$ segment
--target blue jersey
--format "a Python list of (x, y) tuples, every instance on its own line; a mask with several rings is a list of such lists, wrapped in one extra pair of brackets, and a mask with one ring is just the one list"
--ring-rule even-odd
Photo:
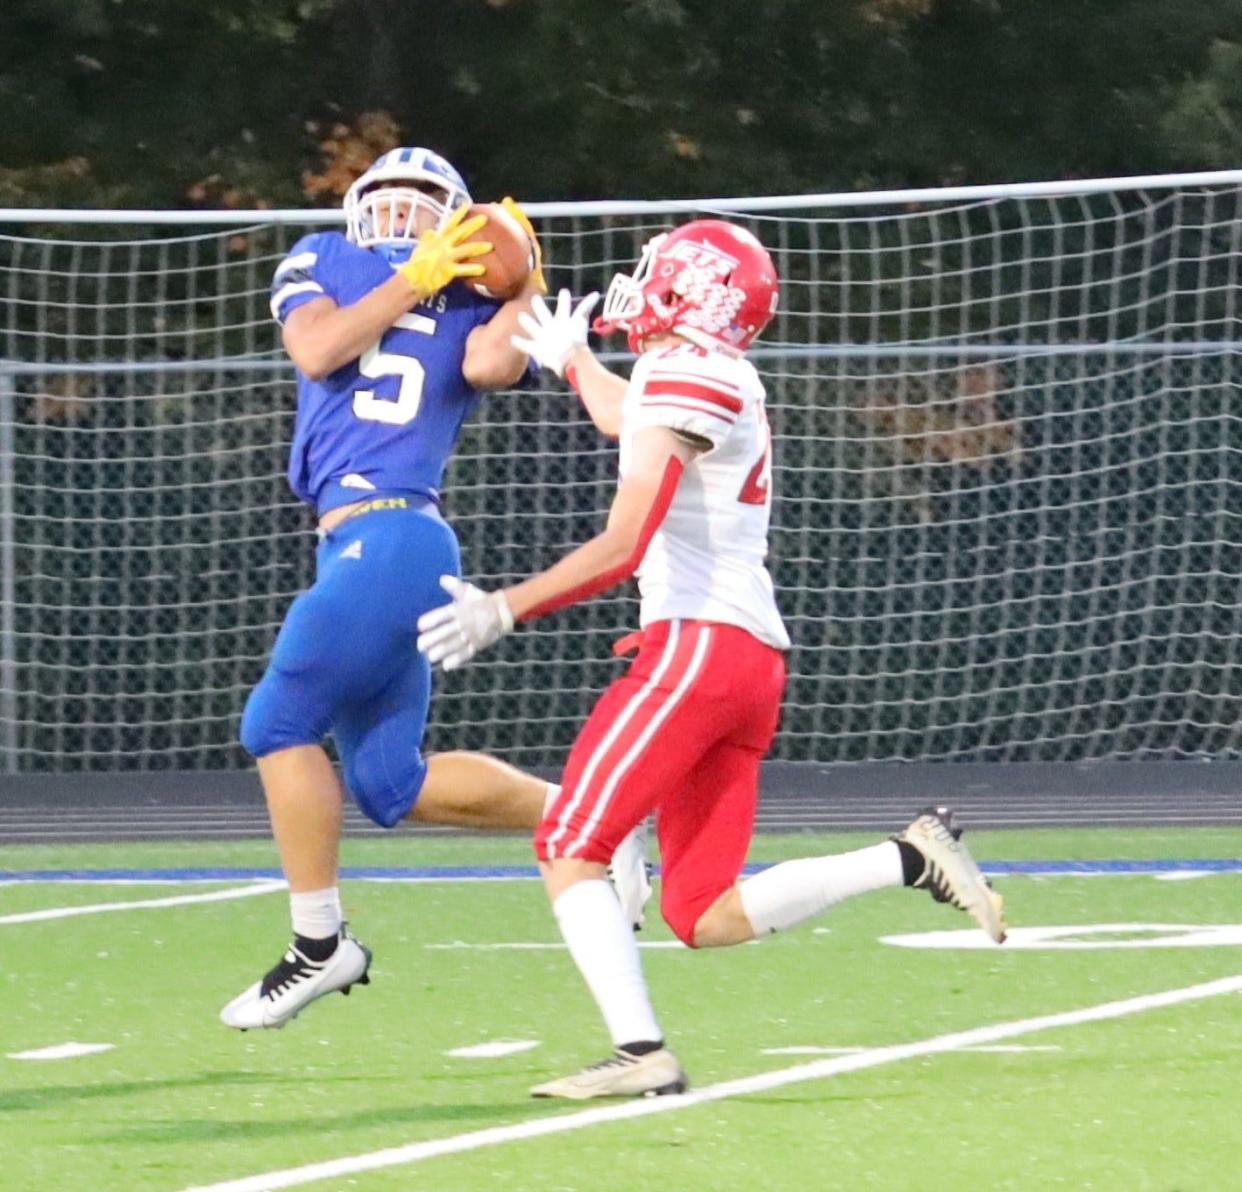
[[(444, 468), (465, 418), (479, 398), (462, 374), (466, 338), (475, 327), (490, 320), (500, 305), (459, 282), (450, 285), (402, 316), (363, 355), (316, 382), (298, 373), (297, 416), (288, 469), (289, 484), (298, 497), (314, 505), (318, 513), (378, 493), (414, 493), (437, 501)], [(339, 306), (352, 305), (393, 275), (393, 267), (381, 252), (359, 248), (335, 231), (308, 235), (297, 242), (276, 271), (272, 285), (271, 313), (281, 324), (296, 307), (326, 294)]]

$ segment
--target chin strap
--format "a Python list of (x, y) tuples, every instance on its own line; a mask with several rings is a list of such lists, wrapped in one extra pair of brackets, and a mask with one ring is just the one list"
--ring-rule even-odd
[(374, 250), (386, 260), (389, 265), (395, 268), (405, 263), (412, 254), (417, 245), (411, 240), (399, 242), (385, 242), (374, 245)]

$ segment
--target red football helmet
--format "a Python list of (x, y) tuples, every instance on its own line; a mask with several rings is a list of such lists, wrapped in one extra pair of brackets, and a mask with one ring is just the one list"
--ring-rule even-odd
[(774, 264), (761, 243), (748, 230), (722, 220), (696, 220), (647, 242), (633, 275), (618, 274), (611, 280), (595, 330), (604, 335), (618, 329), (627, 331), (630, 349), (638, 353), (645, 338), (665, 332), (674, 332), (702, 346), (740, 355), (763, 329), (776, 311), (779, 285)]

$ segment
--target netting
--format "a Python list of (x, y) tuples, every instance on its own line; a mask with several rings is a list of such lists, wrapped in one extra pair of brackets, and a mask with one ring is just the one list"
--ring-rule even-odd
[[(823, 761), (1238, 757), (1242, 704), (1239, 592), (1242, 569), (1237, 297), (1242, 212), (1238, 179), (1222, 184), (903, 201), (875, 196), (855, 207), (799, 200), (737, 215), (772, 248), (784, 281), (780, 312), (758, 354), (776, 440), (771, 564), (794, 645), (777, 757)], [(312, 520), (283, 486), (295, 392), (266, 306), (270, 272), (303, 228), (281, 223), (168, 232), (115, 226), (19, 228), (0, 242), (0, 770), (237, 768), (249, 763), (234, 741), (243, 700), (262, 668), (285, 607), (313, 575)], [(520, 578), (597, 530), (615, 483), (615, 448), (599, 438), (559, 384), (545, 390), (490, 396), (469, 425), (446, 479), (446, 512), (461, 537), (466, 573), (486, 585)], [(598, 690), (619, 670), (607, 647), (637, 622), (636, 594), (628, 587), (527, 627), (437, 689), (428, 746), (486, 748), (521, 764), (556, 767)], [(602, 214), (562, 204), (539, 219), (553, 282), (583, 292), (631, 265), (645, 237), (685, 216), (644, 206)]]

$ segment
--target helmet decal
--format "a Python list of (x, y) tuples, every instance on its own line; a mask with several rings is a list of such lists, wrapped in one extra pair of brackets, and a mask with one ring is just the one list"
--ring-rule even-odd
[(631, 350), (639, 351), (644, 340), (656, 334), (673, 332), (703, 346), (736, 354), (744, 350), (762, 330), (776, 310), (779, 288), (774, 265), (761, 243), (745, 229), (723, 220), (697, 220), (654, 238), (645, 247), (633, 275), (616, 274), (608, 290), (597, 329), (604, 332), (619, 329), (627, 331)]

